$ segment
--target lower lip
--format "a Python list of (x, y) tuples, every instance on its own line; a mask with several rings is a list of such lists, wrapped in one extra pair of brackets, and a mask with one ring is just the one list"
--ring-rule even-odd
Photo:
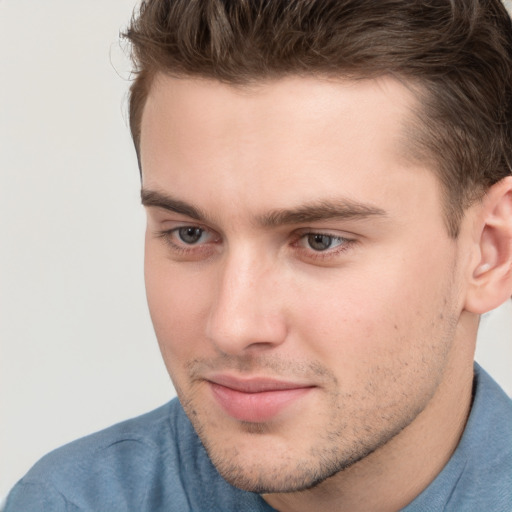
[(313, 388), (309, 387), (288, 389), (280, 390), (274, 390), (252, 393), (243, 392), (217, 384), (210, 382), (210, 387), (215, 398), (222, 408), (232, 417), (240, 421), (255, 423), (260, 423), (268, 421), (275, 417), (288, 406), (302, 397), (309, 392)]

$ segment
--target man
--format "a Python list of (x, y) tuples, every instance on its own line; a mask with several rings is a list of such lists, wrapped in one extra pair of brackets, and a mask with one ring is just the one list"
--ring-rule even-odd
[(141, 511), (341, 511), (512, 510), (512, 402), (473, 360), (479, 316), (503, 303), (512, 293), (512, 24), (500, 0), (374, 1), (356, 0), (157, 0), (144, 3), (127, 34), (133, 45), (137, 76), (131, 88), (130, 121), (142, 177), (142, 201), (147, 210), (146, 281), (149, 305), (160, 348), (180, 401), (61, 448), (38, 463), (11, 493), (6, 510)]

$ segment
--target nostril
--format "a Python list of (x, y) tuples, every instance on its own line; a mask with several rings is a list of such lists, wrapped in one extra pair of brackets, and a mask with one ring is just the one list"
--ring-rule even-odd
[(228, 252), (218, 275), (217, 287), (213, 290), (207, 325), (207, 336), (220, 352), (232, 354), (248, 350), (267, 350), (274, 345), (282, 343), (287, 334), (273, 283), (274, 271), (270, 272), (264, 257), (253, 245), (237, 244)]
[(252, 305), (244, 304), (243, 308), (238, 306), (237, 310), (216, 308), (212, 313), (207, 324), (207, 337), (221, 352), (229, 354), (238, 353), (242, 351), (266, 350), (283, 342), (286, 337), (286, 329), (284, 321), (274, 307), (272, 315), (264, 313), (253, 301)]

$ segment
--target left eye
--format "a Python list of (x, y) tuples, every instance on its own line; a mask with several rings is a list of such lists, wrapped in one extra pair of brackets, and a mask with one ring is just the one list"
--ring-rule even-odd
[(319, 233), (309, 233), (303, 236), (302, 245), (307, 247), (311, 249), (316, 252), (322, 252), (332, 248), (337, 247), (341, 245), (345, 242), (345, 238)]
[(307, 237), (307, 242), (310, 247), (316, 251), (323, 251), (328, 249), (333, 245), (334, 238), (330, 236), (321, 234), (308, 234)]
[(198, 227), (191, 226), (182, 227), (177, 229), (177, 234), (181, 242), (190, 245), (197, 244), (195, 243), (199, 242), (205, 233), (205, 231)]

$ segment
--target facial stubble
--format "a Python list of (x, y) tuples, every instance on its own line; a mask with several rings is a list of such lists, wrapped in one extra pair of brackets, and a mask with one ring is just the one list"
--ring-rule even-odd
[[(368, 456), (387, 443), (411, 423), (424, 408), (430, 397), (419, 403), (406, 399), (405, 404), (413, 404), (393, 412), (385, 407), (374, 409), (368, 390), (360, 396), (340, 392), (337, 378), (320, 364), (300, 365), (300, 369), (290, 368), (291, 364), (275, 358), (256, 363), (259, 369), (279, 369), (280, 374), (304, 376), (308, 374), (322, 377), (321, 397), (325, 404), (322, 424), (326, 426), (303, 453), (297, 439), (287, 438), (288, 430), (287, 424), (278, 420), (261, 423), (237, 422), (235, 436), (223, 438), (226, 426), (216, 422), (215, 415), (196, 405), (199, 401), (199, 387), (205, 384), (192, 377), (191, 380), (198, 389), (187, 396), (177, 388), (179, 398), (212, 462), (224, 479), (237, 488), (262, 494), (295, 492), (311, 489)], [(252, 461), (238, 439), (243, 439), (243, 445), (254, 443), (262, 447), (259, 460)], [(188, 365), (192, 375), (198, 367), (204, 366), (204, 361)], [(238, 367), (247, 367), (247, 362), (237, 362)], [(357, 413), (351, 405), (359, 404)], [(354, 415), (363, 417), (354, 422)], [(368, 411), (372, 412), (369, 417), (364, 417)]]

